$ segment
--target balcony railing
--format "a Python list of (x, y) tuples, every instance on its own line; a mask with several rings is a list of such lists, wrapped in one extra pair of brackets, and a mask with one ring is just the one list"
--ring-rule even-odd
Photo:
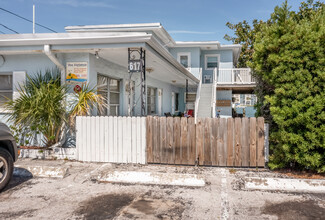
[(255, 84), (256, 82), (254, 77), (252, 77), (250, 68), (236, 68), (232, 69), (219, 69), (218, 72), (217, 80), (217, 84)]

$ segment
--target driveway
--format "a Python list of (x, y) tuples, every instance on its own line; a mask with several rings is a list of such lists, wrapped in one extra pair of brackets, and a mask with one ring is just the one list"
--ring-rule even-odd
[[(36, 178), (15, 176), (5, 191), (0, 194), (0, 219), (324, 219), (325, 213), (325, 194), (247, 190), (242, 188), (242, 179), (247, 176), (270, 176), (275, 175), (267, 171), (245, 170), (237, 170), (221, 168), (206, 168), (162, 166), (152, 165), (145, 166), (131, 165), (110, 165), (104, 169), (103, 164), (62, 161), (31, 161), (30, 163), (58, 164), (69, 168), (68, 173), (65, 178)], [(126, 184), (99, 182), (95, 178), (106, 169), (123, 170), (144, 170), (153, 172), (178, 173), (194, 173), (204, 177), (207, 184), (203, 187), (191, 187)]]

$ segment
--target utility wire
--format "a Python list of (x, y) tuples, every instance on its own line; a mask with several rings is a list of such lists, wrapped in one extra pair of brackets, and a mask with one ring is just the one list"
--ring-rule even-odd
[(0, 33), (5, 34), (7, 33), (0, 31)]
[(0, 23), (0, 25), (9, 30), (17, 34), (20, 34), (18, 32)]
[[(2, 10), (13, 15), (22, 19), (29, 22), (33, 23), (33, 21), (23, 17), (13, 12), (12, 12), (0, 7), (0, 10)], [(35, 24), (46, 29), (51, 31), (55, 33), (58, 33), (52, 29), (42, 25), (35, 22)]]

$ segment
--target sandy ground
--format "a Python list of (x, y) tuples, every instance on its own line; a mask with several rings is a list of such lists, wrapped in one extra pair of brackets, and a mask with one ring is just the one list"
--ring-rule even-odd
[[(69, 174), (64, 179), (44, 178), (33, 178), (14, 176), (10, 184), (0, 195), (0, 219), (325, 219), (325, 194), (314, 194), (259, 191), (250, 191), (243, 189), (241, 180), (246, 176), (259, 176), (278, 177), (282, 174), (275, 174), (267, 171), (247, 170), (237, 170), (221, 168), (182, 167), (150, 165), (146, 166), (132, 165), (118, 165), (61, 161), (25, 161), (18, 161), (18, 164), (30, 163), (69, 167)], [(95, 177), (109, 169), (120, 170), (133, 170), (157, 172), (186, 173), (194, 173), (204, 177), (207, 183), (205, 187), (196, 188), (190, 187), (134, 185), (103, 183), (97, 182)]]

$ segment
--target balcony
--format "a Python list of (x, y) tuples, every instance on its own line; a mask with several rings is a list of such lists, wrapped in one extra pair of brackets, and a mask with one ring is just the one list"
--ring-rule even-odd
[(242, 89), (249, 90), (253, 89), (256, 85), (256, 83), (255, 79), (251, 74), (251, 69), (249, 68), (235, 68), (233, 69), (220, 69), (218, 70), (217, 79), (217, 87), (220, 88), (230, 88), (234, 89), (238, 88), (240, 90)]
[(235, 68), (233, 69), (219, 69), (217, 76), (217, 84), (254, 84), (256, 83), (254, 77), (252, 77), (250, 68)]

